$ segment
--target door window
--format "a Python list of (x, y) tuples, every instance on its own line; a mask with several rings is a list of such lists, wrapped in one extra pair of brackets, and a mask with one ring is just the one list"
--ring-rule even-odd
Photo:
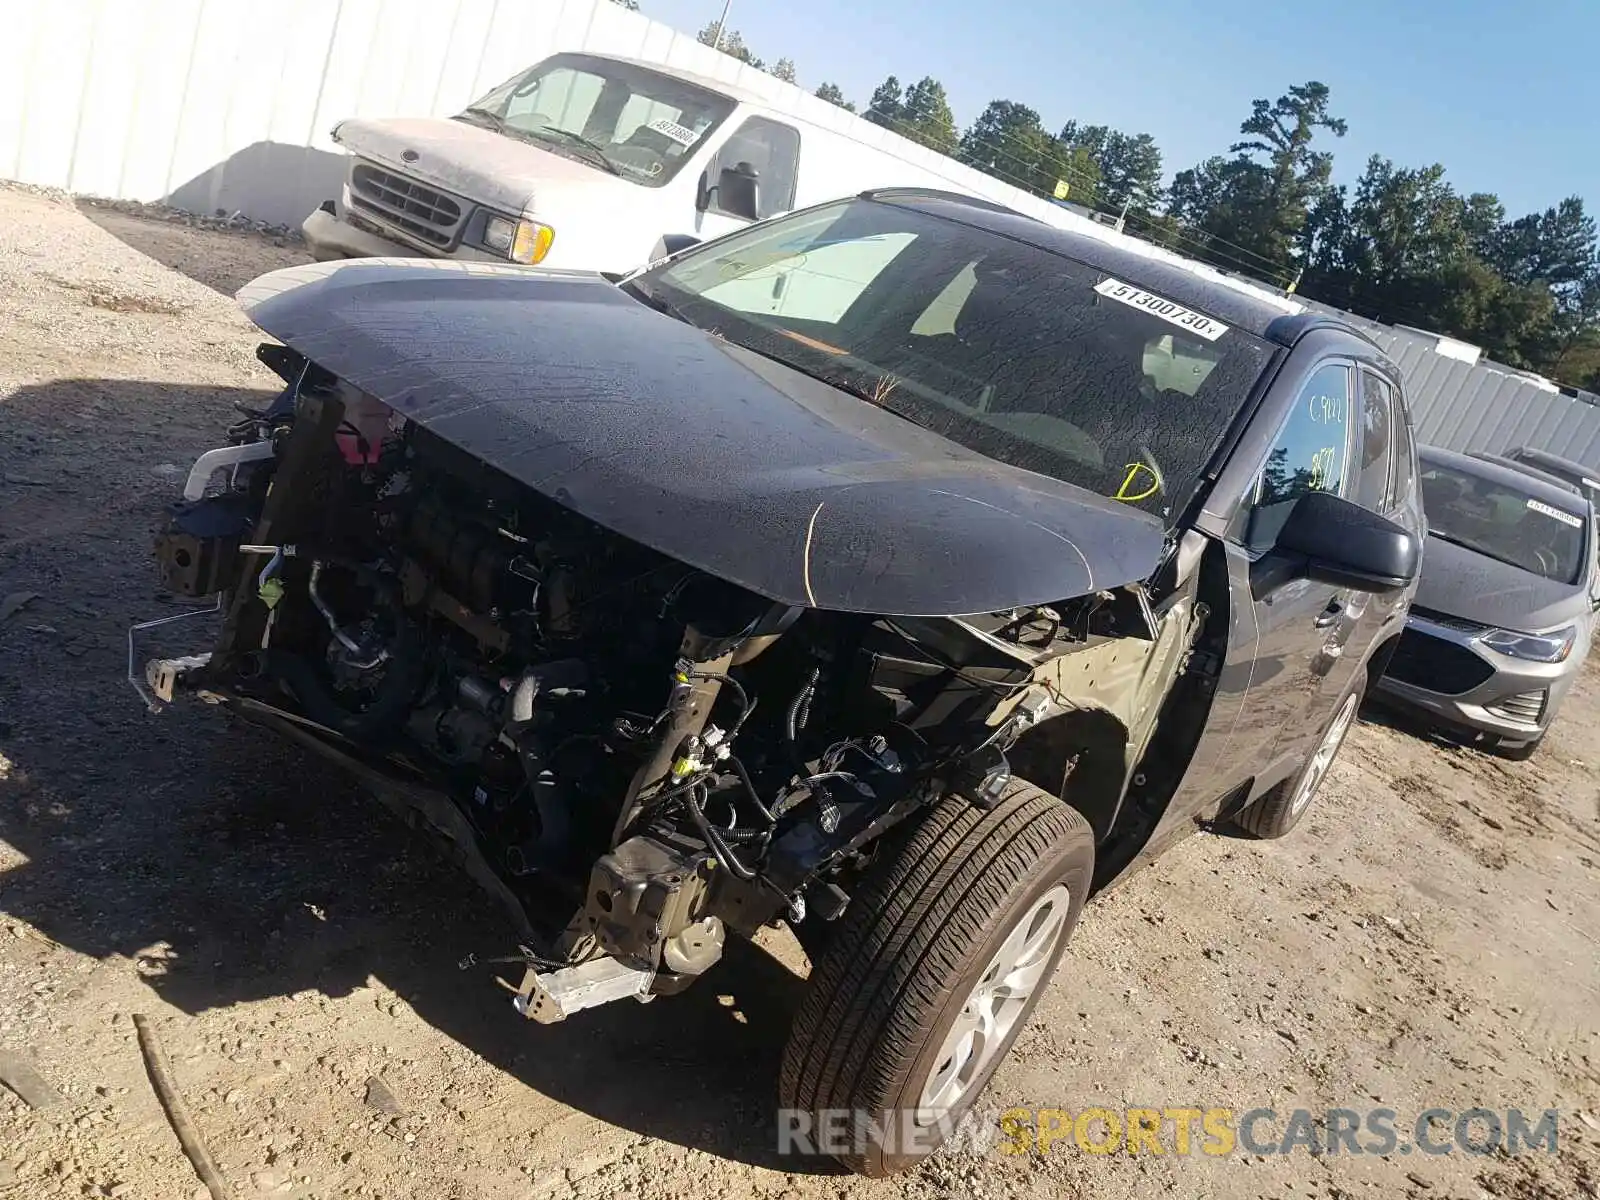
[(1353, 496), (1356, 502), (1373, 511), (1387, 512), (1394, 504), (1394, 468), (1395, 452), (1393, 398), (1391, 385), (1376, 375), (1362, 370), (1362, 419), (1359, 433), (1358, 478)]
[(1396, 404), (1393, 408), (1394, 442), (1394, 496), (1396, 504), (1403, 503), (1414, 494), (1417, 486), (1416, 471), (1416, 451), (1411, 429), (1404, 409)]
[(1265, 549), (1273, 543), (1296, 499), (1312, 490), (1343, 494), (1346, 490), (1351, 398), (1350, 369), (1342, 364), (1327, 364), (1316, 370), (1300, 391), (1256, 482), (1246, 518), (1245, 542), (1253, 549)]
[[(763, 219), (790, 210), (794, 205), (801, 137), (794, 127), (763, 117), (751, 116), (737, 129), (719, 151), (709, 168), (707, 184), (715, 187), (720, 171), (746, 163), (755, 171), (758, 182), (758, 216)], [(714, 192), (710, 207), (712, 211), (734, 216), (721, 209)]]

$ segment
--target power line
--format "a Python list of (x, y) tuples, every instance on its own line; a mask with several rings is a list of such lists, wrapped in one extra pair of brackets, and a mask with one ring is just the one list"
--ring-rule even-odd
[[(1251, 252), (1204, 231), (1191, 231), (1176, 220), (1170, 229), (1160, 228), (1157, 224), (1158, 219), (1143, 213), (1130, 211), (1129, 217), (1145, 222), (1148, 230), (1156, 237), (1170, 237), (1172, 241), (1192, 250), (1198, 256), (1210, 256), (1224, 260), (1226, 266), (1276, 287), (1284, 288), (1295, 276), (1291, 273), (1272, 264), (1270, 270), (1244, 262), (1233, 256), (1216, 253), (1216, 245), (1231, 247), (1247, 253)], [(1270, 265), (1270, 260), (1261, 259)]]
[[(1252, 278), (1263, 279), (1272, 286), (1283, 287), (1293, 277), (1272, 261), (1259, 253), (1204, 231), (1191, 230), (1167, 213), (1172, 227), (1161, 230), (1161, 234), (1197, 254), (1223, 260), (1228, 267)], [(993, 139), (999, 138), (1022, 144), (1017, 136), (999, 131), (992, 131), (978, 136), (995, 157), (1005, 159), (1026, 172), (1037, 172), (1045, 165), (1031, 147), (1028, 160), (993, 144)], [(1027, 178), (1002, 170), (992, 160), (986, 168), (962, 163), (1046, 200), (1045, 189)], [(902, 118), (869, 110), (866, 118), (931, 150), (918, 136), (922, 132)], [(1081, 178), (1092, 180), (1098, 190), (1101, 182), (1064, 163), (1056, 163)], [(1129, 215), (1153, 224), (1153, 218), (1141, 212), (1129, 211)], [(1113, 215), (1109, 210), (1090, 205), (1092, 211)], [(1238, 255), (1257, 260), (1262, 266), (1255, 266)], [(1218, 246), (1237, 252), (1233, 254), (1220, 253)]]
[[(1257, 252), (1205, 231), (1191, 229), (1171, 217), (1174, 228), (1161, 232), (1195, 251), (1227, 260), (1231, 267), (1280, 287), (1293, 276), (1273, 261)], [(1018, 136), (1000, 131), (989, 131), (976, 137), (995, 157), (1002, 158), (1031, 173), (1047, 167), (1042, 158), (1036, 156), (1026, 159), (993, 144), (993, 139), (1004, 139), (1023, 145)], [(1000, 170), (992, 161), (986, 168), (965, 164), (1043, 198), (1045, 189), (1025, 178)], [(1103, 180), (1087, 174), (1069, 163), (1057, 162), (1050, 165), (1058, 178), (1074, 177), (1088, 181), (1097, 192), (1103, 185)], [(878, 113), (876, 123), (915, 141), (915, 127), (896, 117)], [(1127, 215), (1152, 223), (1148, 215), (1130, 209)], [(1113, 215), (1110, 210), (1090, 204), (1091, 210)], [(1233, 250), (1236, 254), (1218, 254), (1218, 246)], [(1246, 259), (1256, 260), (1261, 266), (1252, 266)]]
[[(1281, 272), (1282, 268), (1272, 260), (1251, 249), (1202, 231), (1196, 231), (1207, 239), (1207, 244), (1221, 244), (1263, 264), (1275, 273)], [(1001, 130), (991, 130), (978, 136), (978, 142), (990, 142), (990, 148), (1022, 165), (1023, 160), (992, 145), (991, 139), (1001, 139), (1027, 147), (1018, 135)], [(1090, 175), (1068, 163), (1057, 163), (1062, 178), (1076, 177), (1097, 191), (1105, 185), (1102, 177)], [(1065, 148), (1065, 144), (1046, 132), (1041, 125), (1039, 132)], [(1042, 164), (1036, 161), (1028, 164), (1029, 169), (1036, 169)]]

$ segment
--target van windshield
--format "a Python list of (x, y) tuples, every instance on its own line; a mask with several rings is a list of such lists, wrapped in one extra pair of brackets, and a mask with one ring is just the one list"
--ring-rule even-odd
[(507, 81), (457, 115), (460, 120), (484, 126), (646, 186), (662, 186), (672, 178), (692, 154), (694, 147), (732, 112), (734, 101), (729, 97), (642, 66), (586, 55), (564, 54), (551, 57)]
[(1063, 480), (1149, 511), (1172, 524), (1195, 494), (1212, 457), (1271, 357), (1262, 340), (1053, 251), (891, 202), (857, 198), (759, 224), (633, 277), (625, 286), (656, 306), (734, 343), (802, 371), (989, 457)]

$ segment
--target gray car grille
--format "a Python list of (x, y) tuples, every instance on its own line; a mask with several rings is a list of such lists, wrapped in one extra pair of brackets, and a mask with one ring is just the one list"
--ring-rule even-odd
[(1488, 711), (1503, 718), (1528, 723), (1537, 723), (1543, 713), (1547, 695), (1546, 691), (1540, 690), (1505, 697), (1485, 706)]
[(446, 248), (454, 244), (463, 215), (463, 204), (456, 197), (400, 174), (361, 160), (353, 166), (350, 175), (350, 200), (353, 207), (373, 219), (428, 245)]
[(1485, 683), (1495, 673), (1491, 664), (1465, 647), (1413, 627), (1403, 631), (1385, 673), (1392, 679), (1442, 695), (1461, 695)]

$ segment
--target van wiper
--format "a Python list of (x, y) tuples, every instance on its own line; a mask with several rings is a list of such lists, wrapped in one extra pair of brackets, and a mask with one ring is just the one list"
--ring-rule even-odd
[(505, 120), (498, 114), (486, 108), (474, 106), (468, 106), (460, 116), (465, 117), (469, 114), (475, 119), (483, 121), (494, 131), (502, 134), (507, 132)]
[(589, 151), (593, 157), (595, 165), (601, 166), (613, 175), (622, 175), (621, 169), (608, 156), (602, 146), (581, 134), (555, 126), (544, 126), (533, 132), (535, 137), (550, 134), (557, 135)]

